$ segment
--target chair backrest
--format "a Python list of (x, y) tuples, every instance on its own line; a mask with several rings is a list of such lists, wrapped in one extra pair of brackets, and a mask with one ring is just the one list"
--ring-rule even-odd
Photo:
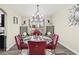
[(56, 48), (56, 47), (58, 40), (59, 36), (57, 34), (53, 34), (51, 38), (52, 38), (52, 42), (51, 42), (54, 48)]
[(29, 55), (45, 55), (45, 53), (46, 41), (28, 41), (29, 51)]
[(17, 44), (18, 49), (21, 49), (21, 41), (19, 37), (17, 36), (15, 36), (16, 46)]
[(22, 37), (23, 36), (19, 34), (17, 35), (21, 41), (23, 41)]

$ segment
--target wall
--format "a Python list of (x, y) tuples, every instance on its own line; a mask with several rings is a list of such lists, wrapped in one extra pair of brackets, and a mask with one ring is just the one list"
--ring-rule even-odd
[[(45, 27), (43, 33), (45, 34), (46, 32), (46, 28), (45, 30), (46, 26), (51, 26), (53, 24), (49, 24), (47, 21), (47, 20), (51, 20), (49, 21), (52, 22), (52, 16), (47, 16), (43, 17), (45, 20)], [(29, 26), (29, 22), (30, 21), (28, 21), (30, 17), (22, 16), (21, 17), (21, 26), (23, 23), (23, 21), (27, 21), (25, 22), (27, 23), (22, 26)], [(28, 27), (28, 32), (30, 35), (31, 30), (30, 27)]]
[(73, 5), (66, 5), (63, 9), (56, 13), (54, 19), (53, 18), (53, 23), (55, 27), (55, 34), (56, 32), (59, 36), (59, 42), (67, 48), (76, 53), (77, 54), (79, 54), (79, 26), (72, 26), (70, 27), (68, 23), (69, 11), (69, 9), (71, 9)]
[(7, 13), (6, 20), (6, 25), (5, 23), (6, 27), (7, 34), (6, 32), (7, 37), (6, 42), (6, 47), (7, 49), (5, 50), (9, 50), (15, 43), (15, 34), (16, 36), (19, 32), (19, 28), (20, 22), (17, 23), (19, 24), (13, 24), (13, 16), (17, 16), (19, 21), (20, 19), (20, 17), (18, 15), (5, 5), (0, 5), (0, 9), (1, 8)]

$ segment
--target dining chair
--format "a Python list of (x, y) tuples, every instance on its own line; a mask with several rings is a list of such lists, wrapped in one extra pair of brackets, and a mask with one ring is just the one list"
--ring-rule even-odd
[(45, 53), (46, 41), (28, 41), (29, 54), (30, 55), (45, 55)]
[(16, 36), (19, 37), (20, 40), (23, 41), (22, 36), (23, 35), (19, 34)]
[(21, 37), (17, 36), (15, 36), (15, 38), (16, 44), (19, 50), (26, 49), (28, 49), (28, 45), (22, 41)]
[(46, 49), (51, 49), (51, 52), (54, 52), (52, 51), (53, 49), (55, 54), (56, 52), (55, 51), (57, 44), (59, 36), (57, 34), (53, 34), (51, 38), (53, 40), (51, 42), (46, 45)]

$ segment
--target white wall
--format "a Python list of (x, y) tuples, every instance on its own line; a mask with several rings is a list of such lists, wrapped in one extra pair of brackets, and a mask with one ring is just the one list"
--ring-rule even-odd
[(72, 8), (72, 5), (67, 5), (67, 6), (63, 8), (63, 9), (56, 13), (54, 19), (53, 18), (53, 23), (55, 27), (55, 34), (56, 32), (59, 36), (59, 42), (64, 45), (64, 46), (68, 48), (77, 54), (79, 54), (79, 26), (73, 26), (69, 27), (68, 22), (69, 13), (69, 9)]
[[(6, 18), (6, 22), (7, 34), (6, 45), (6, 49), (9, 50), (15, 43), (15, 37), (14, 39), (15, 35), (17, 35), (19, 32), (19, 27), (20, 23), (20, 17), (18, 15), (5, 5), (0, 5), (0, 9), (1, 7), (7, 14)], [(13, 16), (17, 16), (19, 21), (18, 23), (19, 23), (19, 24), (14, 24), (13, 23)]]
[[(49, 21), (52, 22), (52, 16), (45, 16), (43, 17), (45, 20), (45, 27), (43, 32), (45, 35), (46, 31), (46, 26), (52, 26), (54, 24), (49, 24), (47, 20), (51, 20)], [(21, 22), (21, 26), (23, 23), (23, 21), (26, 21), (26, 24), (22, 26), (29, 26), (29, 21), (28, 21), (30, 18), (31, 17), (21, 16), (22, 17)], [(28, 33), (30, 34), (31, 29), (28, 27)]]

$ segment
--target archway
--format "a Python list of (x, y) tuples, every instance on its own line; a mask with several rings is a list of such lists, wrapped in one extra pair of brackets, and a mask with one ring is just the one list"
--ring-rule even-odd
[(7, 30), (7, 24), (6, 20), (8, 20), (6, 18), (7, 14), (1, 7), (0, 10), (0, 50), (4, 50), (2, 51), (6, 50), (6, 42)]

